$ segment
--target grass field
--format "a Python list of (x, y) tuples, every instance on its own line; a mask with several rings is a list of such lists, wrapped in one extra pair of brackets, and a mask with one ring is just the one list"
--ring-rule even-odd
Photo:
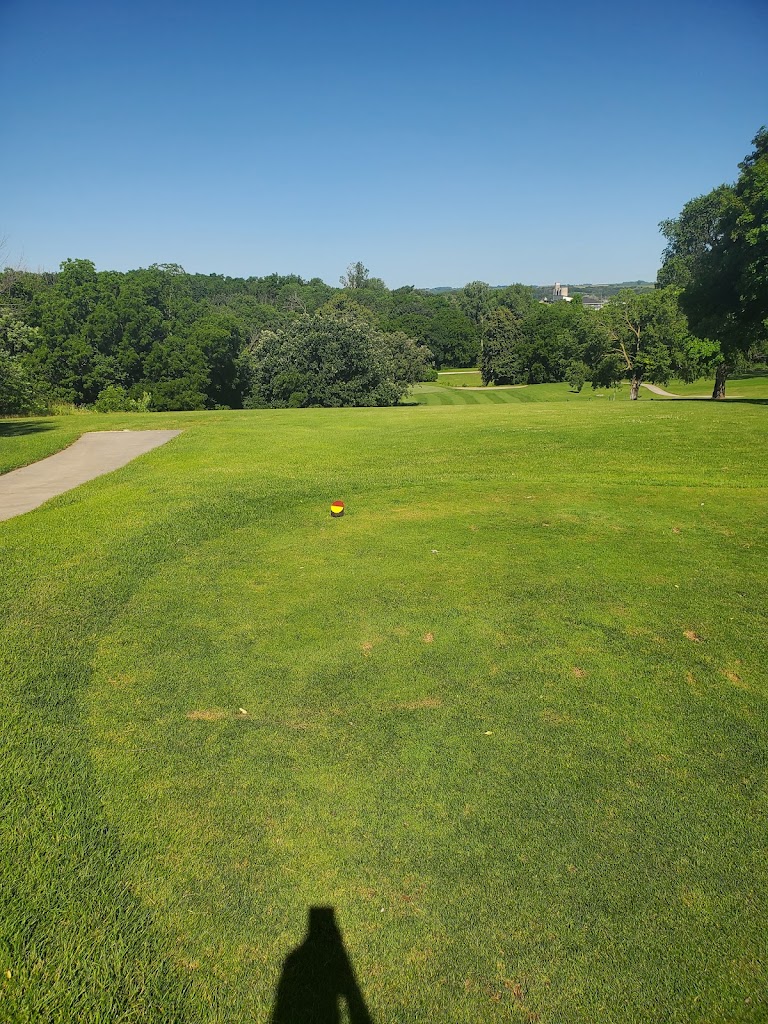
[(408, 401), (424, 405), (510, 405), (537, 403), (568, 402), (611, 402), (617, 400), (628, 400), (629, 391), (627, 386), (595, 392), (591, 388), (585, 388), (579, 393), (572, 392), (567, 383), (560, 383), (506, 387), (489, 387), (476, 390), (472, 387), (446, 386), (438, 384), (418, 384)]
[[(422, 405), (509, 404), (537, 402), (629, 401), (629, 386), (625, 381), (619, 388), (594, 390), (588, 383), (578, 394), (572, 391), (567, 383), (517, 386), (512, 388), (490, 386), (481, 390), (472, 390), (482, 386), (480, 370), (468, 370), (440, 372), (436, 384), (419, 384), (410, 400)], [(758, 374), (747, 377), (733, 377), (728, 380), (726, 390), (727, 400), (743, 399), (768, 400), (768, 374)], [(673, 394), (688, 398), (711, 396), (714, 382), (705, 380), (687, 384), (679, 380), (672, 380), (663, 388)], [(641, 387), (638, 401), (670, 401)]]
[[(159, 450), (1, 526), (0, 654), (2, 781), (0, 1019), (16, 1022), (267, 1022), (285, 958), (302, 941), (309, 906), (332, 906), (371, 1017), (379, 1024), (416, 1021), (659, 1024), (763, 1022), (768, 1015), (765, 933), (768, 926), (766, 553), (766, 409), (757, 403), (542, 401), (476, 406), (88, 417), (0, 423), (2, 466), (20, 465), (66, 444), (84, 429), (182, 426), (186, 432)], [(328, 504), (339, 497), (348, 503), (345, 517), (331, 520)]]
[[(754, 374), (743, 377), (731, 377), (727, 380), (726, 389), (726, 399), (743, 399), (747, 398), (768, 399), (768, 374)], [(666, 390), (685, 397), (696, 396), (711, 397), (714, 381), (700, 381), (689, 384), (679, 380), (673, 380), (666, 386)]]

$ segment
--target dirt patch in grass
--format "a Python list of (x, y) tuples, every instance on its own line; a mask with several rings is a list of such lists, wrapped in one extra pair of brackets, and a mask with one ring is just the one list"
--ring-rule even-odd
[(186, 712), (186, 717), (191, 720), (198, 721), (218, 721), (228, 717), (228, 712), (217, 709), (200, 709)]
[(429, 644), (433, 643), (434, 639), (434, 634), (430, 632), (423, 634), (422, 640), (425, 644)]
[(736, 687), (740, 689), (746, 690), (750, 689), (749, 685), (743, 681), (741, 677), (735, 672), (731, 670), (723, 670), (722, 673), (725, 678)]
[(702, 638), (693, 630), (684, 630), (683, 635), (688, 639), (694, 642), (702, 642)]
[(587, 674), (586, 671), (578, 667), (573, 667), (572, 672), (575, 678), (585, 678)]
[(411, 710), (434, 709), (440, 708), (444, 705), (440, 698), (432, 697), (426, 697), (419, 700), (412, 701), (400, 702), (394, 705), (395, 710)]

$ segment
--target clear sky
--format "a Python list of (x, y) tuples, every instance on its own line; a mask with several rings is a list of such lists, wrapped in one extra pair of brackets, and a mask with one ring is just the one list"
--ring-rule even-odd
[(600, 282), (655, 278), (663, 241), (656, 226), (662, 218), (676, 215), (687, 200), (735, 177), (757, 129), (768, 121), (768, 0), (649, 0), (642, 4), (600, 2), (531, 4), (497, 0), (396, 0), (390, 4), (173, 0), (0, 0), (0, 80), (3, 102), (0, 136), (0, 235), (7, 238), (10, 263), (23, 258), (29, 269), (55, 269), (63, 258), (90, 258), (98, 268), (123, 270), (159, 262), (177, 262), (190, 271), (244, 276), (292, 272), (336, 283), (349, 262), (361, 260), (391, 287), (457, 285), (476, 279), (501, 283)]

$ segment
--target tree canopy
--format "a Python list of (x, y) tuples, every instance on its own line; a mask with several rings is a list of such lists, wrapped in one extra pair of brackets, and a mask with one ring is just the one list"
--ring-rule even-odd
[(360, 406), (384, 406), (397, 404), (411, 385), (423, 378), (431, 360), (431, 353), (402, 333), (386, 333), (377, 328), (371, 317), (363, 312), (328, 305), (313, 315), (305, 315), (274, 330), (262, 330), (253, 339), (244, 354), (245, 375), (251, 386), (247, 404), (253, 407)]
[[(87, 404), (123, 402), (132, 409), (148, 395), (153, 410), (241, 407), (251, 394), (244, 355), (266, 331), (281, 337), (292, 326), (329, 305), (370, 319), (378, 338), (402, 336), (394, 347), (398, 360), (420, 365), (419, 374), (434, 372), (422, 362), (427, 348), (436, 366), (474, 364), (479, 354), (479, 331), (451, 298), (409, 288), (390, 291), (380, 279), (372, 278), (362, 263), (351, 263), (340, 289), (295, 275), (244, 278), (190, 274), (177, 264), (160, 264), (124, 273), (97, 270), (89, 259), (65, 260), (56, 274), (38, 274), (8, 269), (0, 275), (0, 413), (33, 412), (51, 401)], [(418, 348), (418, 360), (410, 360)]]
[(662, 222), (661, 229), (668, 241), (659, 278), (660, 284), (669, 281), (681, 287), (680, 304), (687, 315), (691, 330), (699, 339), (719, 344), (722, 355), (716, 378), (714, 398), (724, 397), (726, 376), (737, 359), (750, 351), (764, 356), (768, 340), (768, 129), (762, 127), (753, 140), (754, 150), (739, 164), (740, 174), (735, 184), (720, 186), (707, 195), (691, 200), (676, 219)]

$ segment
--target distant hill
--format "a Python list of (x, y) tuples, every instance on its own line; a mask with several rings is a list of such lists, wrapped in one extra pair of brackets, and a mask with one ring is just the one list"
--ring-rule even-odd
[[(616, 283), (595, 283), (567, 284), (571, 296), (578, 294), (604, 299), (609, 298), (622, 290), (626, 289), (638, 292), (654, 291), (655, 283), (641, 280), (632, 281)], [(534, 291), (537, 298), (549, 297), (552, 292), (552, 284), (543, 286), (534, 286)]]
[[(586, 296), (607, 299), (624, 289), (628, 289), (638, 292), (654, 291), (655, 283), (642, 280), (615, 283), (588, 283), (572, 284), (565, 282), (561, 282), (568, 287), (570, 295), (580, 294)], [(537, 299), (548, 297), (552, 294), (553, 283), (545, 285), (530, 285)], [(441, 286), (423, 290), (436, 294), (447, 294), (459, 291), (460, 288), (449, 286)], [(491, 285), (495, 289), (501, 289), (509, 285)]]

